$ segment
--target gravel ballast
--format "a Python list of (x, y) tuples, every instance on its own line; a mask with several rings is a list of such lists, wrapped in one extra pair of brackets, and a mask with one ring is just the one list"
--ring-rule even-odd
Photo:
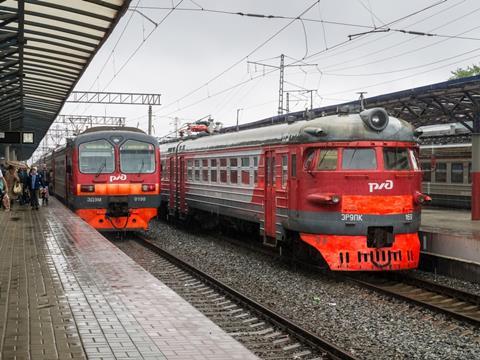
[[(369, 359), (480, 359), (480, 330), (474, 326), (457, 321), (441, 314), (367, 290), (356, 285), (335, 280), (327, 276), (306, 271), (295, 271), (285, 264), (270, 257), (244, 249), (227, 242), (218, 240), (212, 235), (199, 235), (155, 220), (147, 236), (162, 247), (220, 280), (296, 322), (303, 327), (326, 338), (360, 358)], [(132, 251), (129, 245), (128, 254), (148, 270), (154, 272), (155, 262), (142, 260), (142, 247), (136, 244), (138, 251)], [(122, 241), (117, 244), (122, 248)]]

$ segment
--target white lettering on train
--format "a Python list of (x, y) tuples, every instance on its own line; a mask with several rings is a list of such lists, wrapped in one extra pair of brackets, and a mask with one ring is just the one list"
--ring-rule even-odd
[(87, 197), (86, 200), (86, 202), (91, 203), (98, 203), (102, 202), (102, 198), (100, 197)]
[(352, 221), (359, 222), (363, 221), (363, 215), (359, 214), (343, 214), (342, 212), (341, 216), (341, 220), (344, 221)]
[(125, 181), (127, 178), (128, 177), (124, 174), (120, 174), (122, 175), (114, 176), (116, 175), (111, 175), (110, 178), (110, 182), (119, 181)]
[(393, 189), (393, 185), (394, 185), (392, 180), (386, 180), (385, 182), (379, 183), (374, 182), (368, 183), (369, 188), (369, 192), (372, 192), (378, 190), (389, 190)]

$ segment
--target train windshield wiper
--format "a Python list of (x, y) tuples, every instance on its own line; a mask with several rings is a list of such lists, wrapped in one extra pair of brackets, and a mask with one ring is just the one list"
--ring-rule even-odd
[(95, 178), (97, 178), (103, 171), (106, 166), (106, 158), (100, 167), (95, 175)]
[(139, 170), (137, 174), (137, 176), (141, 176), (140, 175), (142, 172), (145, 164), (145, 160), (143, 159), (142, 158), (142, 162)]

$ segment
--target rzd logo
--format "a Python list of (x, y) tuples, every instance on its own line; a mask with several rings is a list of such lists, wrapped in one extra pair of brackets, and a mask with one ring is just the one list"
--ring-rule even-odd
[(389, 190), (393, 189), (393, 181), (391, 180), (386, 180), (386, 181), (382, 183), (378, 183), (372, 182), (374, 183), (368, 183), (369, 188), (369, 192), (372, 192), (377, 190), (381, 190), (386, 189), (384, 190)]
[(111, 175), (110, 178), (110, 182), (119, 181), (125, 181), (127, 178), (128, 177), (124, 174), (120, 174), (122, 175), (114, 176), (116, 175)]

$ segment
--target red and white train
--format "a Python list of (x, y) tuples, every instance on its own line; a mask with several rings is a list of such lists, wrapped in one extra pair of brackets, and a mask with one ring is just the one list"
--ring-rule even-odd
[(409, 124), (397, 118), (389, 117), (385, 110), (378, 108), (355, 114), (328, 116), (231, 133), (200, 137), (160, 145), (162, 168), (161, 194), (163, 211), (178, 217), (194, 216), (201, 219), (202, 223), (226, 220), (232, 223), (254, 225), (260, 231), (264, 244), (295, 252), (302, 248), (321, 256), (331, 270), (389, 270), (412, 269), (418, 267), (420, 246), (417, 233), (420, 222), (420, 207), (429, 197), (421, 193), (422, 174), (418, 162), (418, 147), (414, 130)]
[(73, 139), (68, 139), (66, 145), (42, 157), (38, 163), (47, 165), (47, 169), (51, 174), (50, 187), (53, 194), (71, 208), (84, 220), (98, 230), (111, 231), (121, 231), (147, 229), (152, 218), (156, 217), (160, 202), (160, 169), (157, 139), (136, 128), (120, 127), (96, 127), (87, 130)]

